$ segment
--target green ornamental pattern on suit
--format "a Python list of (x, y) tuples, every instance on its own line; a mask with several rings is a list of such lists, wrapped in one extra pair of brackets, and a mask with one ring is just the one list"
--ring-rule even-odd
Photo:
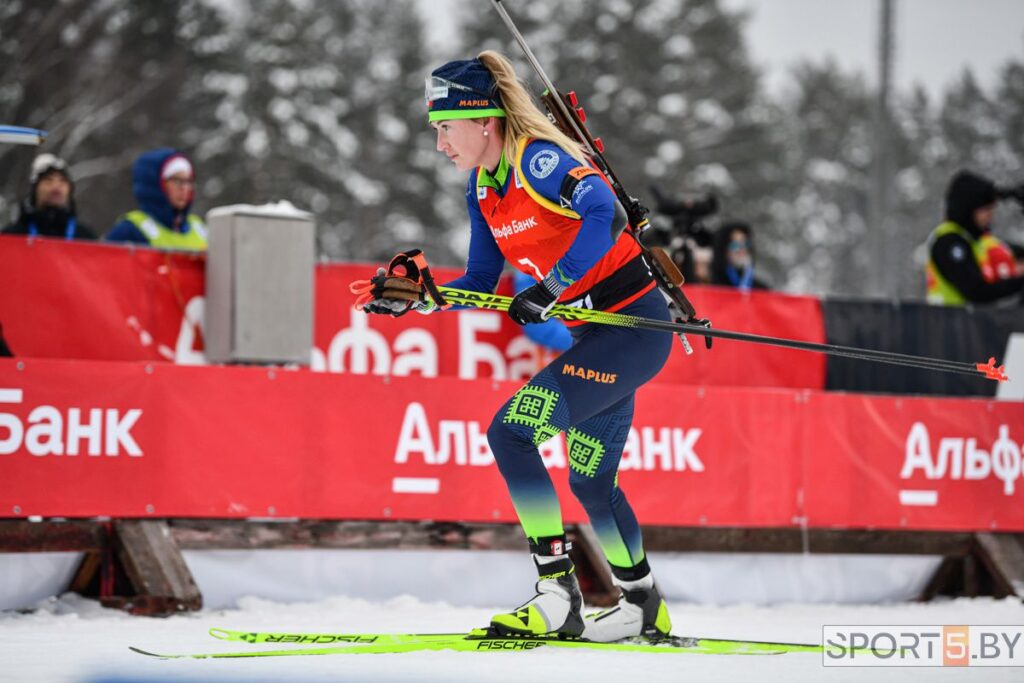
[(505, 424), (517, 424), (533, 430), (533, 444), (538, 445), (557, 435), (561, 430), (550, 423), (551, 419), (560, 396), (558, 392), (539, 386), (527, 384), (515, 394), (505, 414), (502, 419)]
[(578, 474), (592, 478), (596, 475), (605, 451), (603, 444), (597, 439), (570, 427), (567, 433), (567, 444), (570, 468)]

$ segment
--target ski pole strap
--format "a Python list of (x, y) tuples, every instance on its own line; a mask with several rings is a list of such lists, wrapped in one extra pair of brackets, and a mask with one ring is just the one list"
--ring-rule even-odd
[(405, 277), (415, 282), (422, 284), (437, 307), (443, 310), (451, 306), (442, 294), (435, 282), (424, 254), (420, 249), (414, 249), (397, 254), (390, 262), (388, 268), (388, 275)]

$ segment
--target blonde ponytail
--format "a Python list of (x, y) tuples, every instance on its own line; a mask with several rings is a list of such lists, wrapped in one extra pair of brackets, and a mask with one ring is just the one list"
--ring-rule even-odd
[(510, 61), (500, 53), (488, 50), (479, 54), (478, 58), (493, 76), (501, 99), (501, 105), (507, 114), (503, 120), (504, 128), (503, 153), (510, 163), (514, 161), (519, 141), (523, 138), (536, 138), (546, 140), (560, 147), (582, 164), (586, 164), (584, 150), (581, 145), (560, 131), (534, 103), (528, 91), (518, 78)]

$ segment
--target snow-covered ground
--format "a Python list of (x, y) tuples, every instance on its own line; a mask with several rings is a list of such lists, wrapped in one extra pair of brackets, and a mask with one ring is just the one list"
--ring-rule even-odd
[[(157, 660), (130, 653), (129, 644), (164, 652), (230, 651), (254, 646), (217, 641), (206, 634), (210, 627), (263, 630), (385, 631), (456, 631), (484, 623), (498, 607), (458, 607), (406, 597), (373, 602), (339, 596), (308, 603), (283, 604), (255, 598), (242, 599), (237, 609), (211, 610), (164, 619), (132, 617), (76, 596), (68, 595), (43, 602), (33, 613), (0, 613), (0, 681), (90, 682), (125, 681), (434, 681), (513, 682), (557, 680), (598, 682), (739, 681), (1024, 681), (1024, 671), (1015, 668), (955, 670), (892, 668), (824, 669), (820, 655), (740, 656), (629, 654), (558, 650), (482, 653), (433, 652), (404, 654), (229, 660)], [(676, 633), (739, 638), (820, 642), (822, 624), (1024, 624), (1024, 606), (1015, 600), (963, 599), (929, 604), (852, 605), (700, 606), (682, 603), (671, 604)]]
[[(254, 551), (186, 551), (186, 558), (209, 608), (167, 619), (132, 617), (72, 594), (48, 599), (64, 587), (79, 558), (72, 553), (0, 554), (0, 609), (0, 667), (0, 681), (98, 683), (102, 681), (424, 681), (525, 682), (550, 680), (627, 683), (666, 683), (672, 681), (929, 681), (933, 680), (1024, 681), (1024, 669), (975, 669), (967, 671), (896, 668), (824, 668), (821, 655), (796, 653), (758, 657), (545, 650), (511, 653), (430, 652), (403, 654), (231, 660), (156, 660), (128, 651), (128, 645), (163, 653), (229, 652), (255, 647), (216, 640), (206, 633), (212, 627), (246, 630), (357, 632), (453, 632), (486, 624), (492, 614), (525, 600), (536, 575), (528, 554), (504, 551), (310, 550), (283, 549)], [(984, 599), (913, 603), (939, 558), (742, 554), (652, 553), (651, 560), (679, 635), (820, 643), (823, 624), (873, 625), (1024, 624), (1024, 606), (1018, 601)]]

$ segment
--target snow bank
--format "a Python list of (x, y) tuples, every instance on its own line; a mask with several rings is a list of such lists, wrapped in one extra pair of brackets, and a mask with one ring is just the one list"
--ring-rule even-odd
[(268, 203), (261, 205), (238, 204), (216, 207), (207, 212), (207, 220), (218, 216), (242, 214), (252, 216), (286, 218), (308, 220), (313, 220), (313, 214), (299, 209), (286, 200), (281, 200), (275, 203)]

